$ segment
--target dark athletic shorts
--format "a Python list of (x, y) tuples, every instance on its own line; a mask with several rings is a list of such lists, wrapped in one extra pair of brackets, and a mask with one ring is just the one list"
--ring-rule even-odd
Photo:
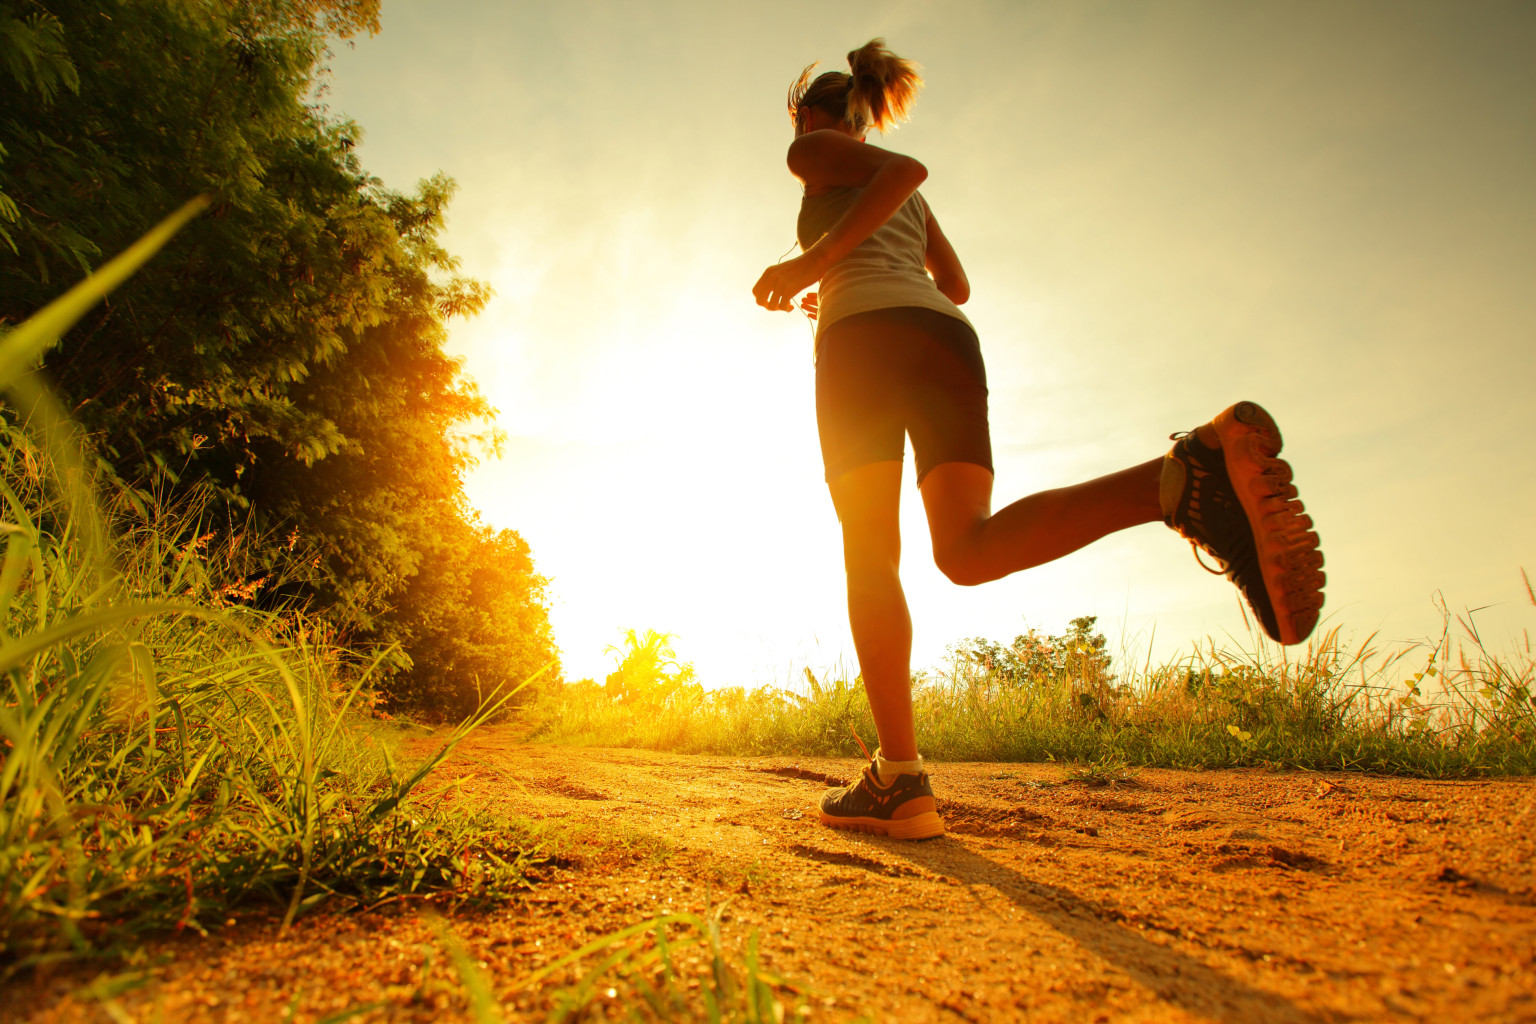
[(879, 461), (903, 460), (906, 435), (911, 435), (919, 484), (930, 469), (944, 462), (967, 462), (992, 470), (985, 370), (977, 336), (966, 322), (938, 311), (915, 307), (898, 307), (851, 315), (829, 326), (819, 341), (816, 369), (816, 403), (820, 443), (828, 483), (852, 469)]

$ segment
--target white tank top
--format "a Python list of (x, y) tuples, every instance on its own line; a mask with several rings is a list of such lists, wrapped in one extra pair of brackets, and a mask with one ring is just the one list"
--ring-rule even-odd
[[(927, 204), (916, 191), (882, 226), (828, 271), (818, 286), (817, 342), (834, 322), (852, 314), (897, 307), (919, 307), (941, 312), (971, 324), (956, 304), (942, 294), (925, 269)], [(841, 187), (803, 199), (797, 223), (797, 235), (802, 250), (809, 248), (831, 229), (858, 197), (863, 188)]]

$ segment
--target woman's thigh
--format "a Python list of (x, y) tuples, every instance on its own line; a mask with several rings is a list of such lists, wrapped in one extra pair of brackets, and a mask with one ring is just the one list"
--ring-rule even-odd
[(957, 575), (962, 553), (979, 527), (990, 515), (994, 476), (991, 470), (973, 463), (950, 461), (932, 467), (919, 486), (929, 527), (935, 563), (948, 575)]
[(900, 461), (887, 460), (865, 464), (840, 474), (827, 484), (843, 531), (845, 566), (851, 571), (893, 568), (899, 566), (900, 552), (899, 507), (902, 466)]

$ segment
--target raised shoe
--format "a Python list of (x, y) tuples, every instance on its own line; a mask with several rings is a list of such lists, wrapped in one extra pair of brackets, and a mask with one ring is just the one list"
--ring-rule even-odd
[(1161, 480), (1161, 501), (1165, 522), (1220, 563), (1215, 572), (1225, 575), (1240, 589), (1267, 635), (1281, 644), (1295, 644), (1307, 639), (1316, 625), (1323, 602), (1324, 573), (1319, 539), (1298, 495), (1290, 465), (1278, 457), (1283, 441), (1273, 418), (1255, 402), (1240, 402), (1219, 414), (1213, 421), (1186, 433), (1174, 435), (1175, 443), (1164, 461)]

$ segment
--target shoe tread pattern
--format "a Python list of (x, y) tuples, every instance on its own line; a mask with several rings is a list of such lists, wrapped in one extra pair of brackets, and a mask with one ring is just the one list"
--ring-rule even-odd
[(1222, 564), (1222, 573), (1240, 588), (1267, 635), (1284, 645), (1301, 642), (1314, 630), (1322, 604), (1325, 579), (1319, 540), (1299, 498), (1290, 465), (1277, 456), (1284, 442), (1272, 417), (1254, 402), (1241, 402), (1220, 413), (1213, 422), (1178, 438), (1170, 456), (1182, 462), (1187, 476), (1183, 491), (1167, 523)]
[(1315, 628), (1323, 602), (1323, 590), (1326, 580), (1319, 538), (1299, 496), (1290, 464), (1278, 457), (1284, 441), (1274, 420), (1262, 407), (1252, 402), (1240, 402), (1218, 415), (1213, 425), (1220, 438), (1229, 475), (1237, 482), (1236, 490), (1252, 529), (1260, 573), (1274, 608), (1279, 634), (1271, 637), (1286, 645), (1304, 641)]

